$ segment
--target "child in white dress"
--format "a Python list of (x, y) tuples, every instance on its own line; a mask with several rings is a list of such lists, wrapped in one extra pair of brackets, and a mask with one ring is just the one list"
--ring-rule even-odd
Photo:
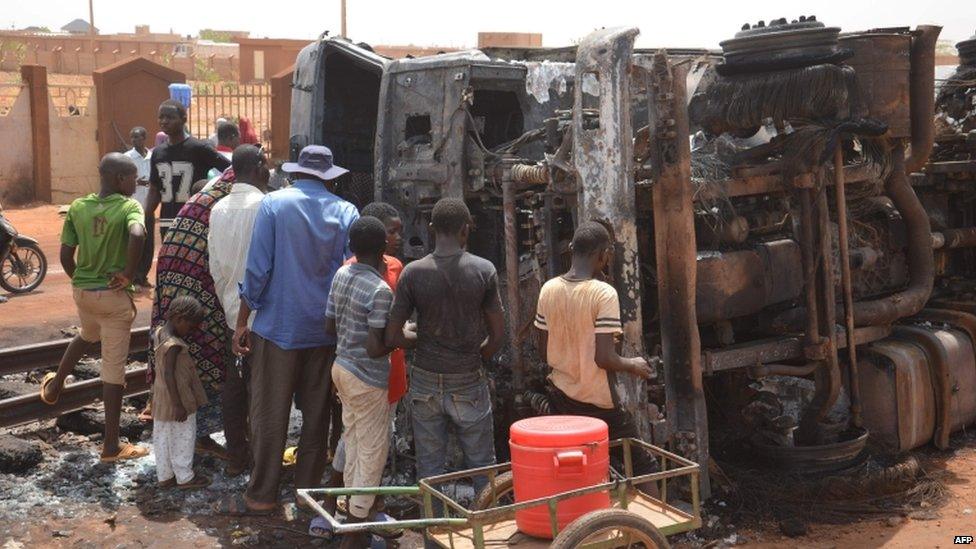
[(193, 459), (196, 434), (196, 410), (207, 402), (205, 392), (184, 338), (198, 328), (205, 316), (206, 310), (195, 298), (183, 295), (171, 301), (166, 317), (166, 323), (158, 329), (154, 335), (155, 354), (158, 358), (152, 393), (153, 411), (153, 441), (159, 486), (186, 489), (204, 488), (210, 484), (210, 479), (193, 471)]

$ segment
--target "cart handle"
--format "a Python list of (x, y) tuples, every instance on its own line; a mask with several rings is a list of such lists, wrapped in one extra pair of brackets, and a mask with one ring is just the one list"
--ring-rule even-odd
[[(298, 496), (329, 523), (334, 533), (341, 534), (362, 532), (371, 529), (387, 530), (404, 529), (422, 529), (439, 526), (446, 526), (465, 527), (471, 525), (467, 519), (459, 518), (441, 518), (402, 520), (393, 520), (378, 522), (367, 522), (347, 524), (339, 522), (334, 516), (327, 511), (312, 497), (310, 493), (324, 493), (328, 491), (335, 495), (341, 495), (346, 490), (312, 489), (297, 489)], [(362, 494), (362, 489), (356, 491)]]

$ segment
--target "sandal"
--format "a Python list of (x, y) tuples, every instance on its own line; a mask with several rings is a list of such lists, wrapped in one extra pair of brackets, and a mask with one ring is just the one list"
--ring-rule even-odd
[(48, 372), (42, 379), (40, 386), (40, 400), (44, 403), (48, 405), (53, 405), (57, 403), (61, 394), (59, 393), (57, 397), (52, 400), (48, 400), (45, 396), (45, 390), (52, 380), (56, 379), (57, 375), (56, 372)]
[(308, 533), (311, 537), (323, 538), (327, 541), (331, 541), (335, 535), (332, 527), (324, 517), (320, 516), (316, 516), (311, 521), (309, 526)]
[(153, 418), (152, 414), (151, 403), (141, 410), (137, 417), (138, 420), (143, 423), (149, 423), (153, 422)]
[(231, 457), (225, 448), (209, 437), (206, 437), (202, 443), (200, 439), (198, 439), (195, 444), (194, 452), (201, 456), (211, 456), (222, 461), (230, 461)]
[(141, 458), (146, 456), (150, 453), (147, 448), (126, 443), (120, 446), (119, 452), (113, 456), (102, 456), (99, 460), (103, 463), (111, 463), (124, 460), (132, 460)]
[(228, 464), (224, 469), (224, 475), (228, 478), (235, 478), (249, 471), (251, 466), (247, 463), (240, 465)]
[(227, 496), (216, 502), (212, 507), (212, 511), (217, 514), (225, 516), (243, 517), (246, 516), (269, 516), (274, 514), (278, 507), (266, 509), (253, 509), (247, 506), (245, 498), (240, 493), (235, 495)]
[(211, 484), (211, 480), (209, 477), (196, 473), (187, 483), (177, 484), (177, 487), (183, 490), (193, 490), (207, 487)]
[[(403, 536), (406, 531), (402, 528), (397, 528), (391, 527), (389, 528), (373, 527), (366, 530), (370, 533), (386, 540), (390, 540), (397, 539)], [(374, 522), (388, 522), (397, 523), (396, 519), (382, 512), (378, 512), (372, 520)]]

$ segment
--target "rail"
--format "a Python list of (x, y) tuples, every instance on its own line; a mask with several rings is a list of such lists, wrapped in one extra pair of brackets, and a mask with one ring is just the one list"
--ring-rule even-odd
[[(0, 349), (0, 376), (22, 373), (37, 369), (42, 369), (58, 363), (71, 340), (65, 339), (2, 349)], [(138, 352), (146, 349), (149, 341), (149, 327), (144, 327), (132, 330), (129, 350), (130, 354)], [(96, 353), (100, 354), (100, 343)]]
[[(10, 427), (54, 417), (89, 406), (102, 398), (102, 385), (99, 379), (92, 379), (66, 385), (55, 405), (48, 405), (42, 402), (37, 391), (30, 393), (0, 400), (0, 427)], [(0, 350), (0, 375), (15, 374), (48, 367), (58, 362), (71, 340), (67, 339), (22, 346)], [(123, 395), (128, 396), (138, 395), (149, 391), (146, 366), (126, 371), (126, 384)], [(144, 351), (147, 347), (149, 339), (149, 328), (133, 329), (129, 352), (132, 354)]]
[[(53, 405), (44, 404), (40, 399), (39, 391), (7, 399), (0, 400), (0, 427), (10, 427), (54, 417), (89, 406), (102, 398), (102, 382), (96, 378), (65, 386), (57, 403)], [(123, 396), (133, 396), (145, 393), (149, 390), (146, 366), (126, 371), (126, 384), (123, 392)]]

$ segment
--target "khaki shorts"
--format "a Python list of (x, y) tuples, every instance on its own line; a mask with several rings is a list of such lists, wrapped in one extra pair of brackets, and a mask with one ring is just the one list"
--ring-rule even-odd
[(136, 315), (136, 309), (130, 294), (124, 290), (84, 290), (74, 287), (73, 295), (79, 314), (81, 325), (80, 337), (90, 343), (101, 341), (102, 353), (101, 380), (105, 383), (117, 385), (125, 385), (125, 367), (127, 360), (131, 335), (131, 327)]

